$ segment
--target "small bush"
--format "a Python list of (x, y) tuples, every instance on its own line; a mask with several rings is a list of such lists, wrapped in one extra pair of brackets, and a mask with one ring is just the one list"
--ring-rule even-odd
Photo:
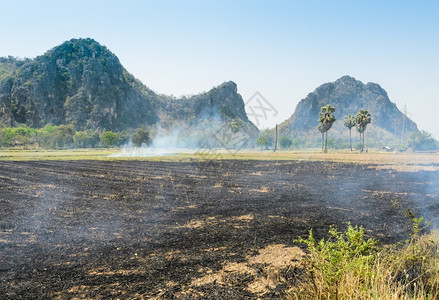
[(300, 289), (304, 289), (308, 290), (309, 295), (304, 298), (299, 297), (299, 299), (307, 299), (308, 296), (314, 299), (319, 299), (325, 295), (329, 296), (329, 299), (340, 299), (341, 294), (343, 294), (343, 283), (348, 275), (351, 278), (360, 276), (365, 277), (371, 276), (371, 269), (378, 253), (377, 242), (375, 239), (364, 240), (364, 228), (353, 227), (349, 224), (346, 232), (342, 233), (333, 227), (330, 228), (329, 233), (331, 237), (327, 240), (316, 241), (311, 230), (307, 239), (300, 238), (296, 241), (306, 244), (310, 255), (304, 261), (304, 266), (307, 271), (305, 280), (301, 282)]
[(288, 292), (286, 296), (287, 299), (402, 299), (439, 299), (439, 253), (438, 249), (439, 235), (436, 231), (425, 235), (419, 235), (418, 226), (422, 220), (411, 216), (415, 225), (415, 230), (410, 239), (404, 244), (398, 244), (387, 247), (377, 246), (377, 241), (373, 239), (365, 240), (363, 228), (352, 227), (349, 223), (348, 230), (344, 233), (339, 232), (334, 228), (330, 227), (330, 239), (316, 242), (311, 230), (307, 239), (298, 238), (298, 241), (307, 245), (309, 254), (303, 262), (304, 274)]

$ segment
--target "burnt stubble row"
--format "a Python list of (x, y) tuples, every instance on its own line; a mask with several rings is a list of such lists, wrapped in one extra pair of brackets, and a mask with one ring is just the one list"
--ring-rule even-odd
[(401, 172), (390, 169), (377, 169), (378, 166), (328, 162), (292, 161), (254, 161), (227, 160), (200, 162), (96, 161), (54, 161), (0, 162), (0, 295), (5, 299), (66, 299), (75, 298), (106, 299), (110, 298), (131, 299), (227, 299), (277, 298), (301, 271), (282, 270), (282, 282), (259, 293), (249, 287), (257, 275), (244, 272), (235, 274), (222, 281), (215, 280), (197, 281), (209, 274), (219, 274), (226, 263), (244, 263), (267, 246), (281, 244), (292, 248), (295, 237), (306, 236), (311, 227), (318, 238), (324, 237), (330, 225), (346, 228), (347, 222), (364, 226), (368, 235), (378, 238), (385, 244), (404, 240), (409, 233), (401, 213), (392, 206), (392, 201), (398, 198), (402, 208), (409, 208), (417, 215), (432, 220), (439, 214), (439, 173), (435, 171)]

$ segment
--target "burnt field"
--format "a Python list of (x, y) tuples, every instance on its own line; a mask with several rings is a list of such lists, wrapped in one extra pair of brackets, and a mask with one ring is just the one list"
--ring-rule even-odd
[(112, 299), (229, 299), (278, 298), (282, 291), (302, 273), (297, 262), (302, 253), (292, 241), (299, 236), (306, 236), (311, 227), (317, 237), (324, 237), (331, 224), (344, 229), (348, 222), (365, 227), (367, 234), (387, 243), (404, 240), (408, 233), (403, 216), (391, 203), (398, 198), (402, 207), (431, 220), (439, 214), (439, 172), (434, 170), (407, 172), (381, 168), (377, 165), (300, 161), (260, 161), (230, 160), (212, 162), (72, 161), (0, 162), (0, 298), (5, 299)]

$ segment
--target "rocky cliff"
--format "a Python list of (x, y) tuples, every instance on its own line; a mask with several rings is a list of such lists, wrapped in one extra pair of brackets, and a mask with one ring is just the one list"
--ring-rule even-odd
[(160, 102), (161, 119), (185, 120), (193, 124), (197, 123), (199, 119), (211, 118), (211, 117), (227, 119), (241, 119), (242, 121), (249, 122), (247, 115), (244, 108), (244, 103), (242, 97), (237, 91), (237, 84), (231, 81), (229, 81), (213, 88), (207, 92), (187, 98), (179, 99), (172, 99), (168, 98), (164, 99)]

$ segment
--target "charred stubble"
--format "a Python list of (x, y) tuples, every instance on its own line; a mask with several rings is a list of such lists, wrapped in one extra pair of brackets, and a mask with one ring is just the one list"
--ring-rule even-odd
[[(400, 213), (392, 207), (391, 201), (398, 197), (402, 205), (427, 218), (439, 214), (437, 181), (439, 175), (436, 171), (402, 172), (384, 169), (376, 170), (376, 166), (325, 162), (259, 161), (232, 161), (207, 162), (118, 162), (78, 161), (0, 162), (0, 295), (10, 299), (61, 298), (175, 298), (186, 299), (253, 298), (257, 295), (269, 298), (277, 298), (288, 283), (294, 281), (294, 268), (275, 267), (253, 259), (268, 249), (291, 249), (293, 239), (300, 235), (305, 236), (311, 227), (318, 238), (325, 236), (330, 224), (334, 224), (343, 229), (348, 222), (364, 226), (368, 234), (388, 244), (406, 238), (407, 231)], [(272, 280), (263, 288), (256, 288), (257, 276)]]

